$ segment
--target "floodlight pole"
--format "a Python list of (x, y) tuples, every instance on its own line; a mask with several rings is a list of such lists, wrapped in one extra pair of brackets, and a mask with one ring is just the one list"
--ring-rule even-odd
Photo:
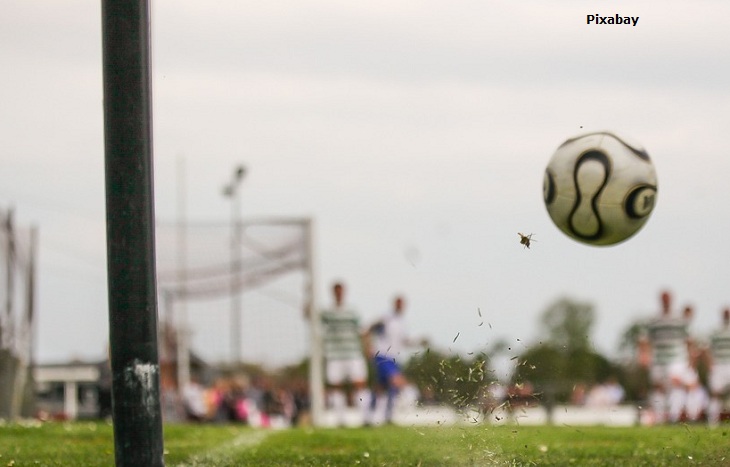
[(164, 466), (159, 381), (159, 361), (157, 339), (157, 307), (155, 263), (150, 71), (150, 32), (149, 5), (147, 0), (102, 0), (102, 30), (107, 242), (110, 345), (110, 353), (113, 383), (112, 387), (115, 460), (117, 466)]
[(241, 321), (242, 307), (240, 286), (242, 269), (241, 230), (241, 211), (240, 187), (248, 169), (243, 165), (239, 165), (235, 168), (231, 182), (224, 187), (223, 192), (224, 196), (231, 198), (231, 277), (230, 284), (231, 306), (231, 349), (232, 364), (237, 366), (241, 361)]
[[(186, 184), (185, 161), (182, 157), (178, 159), (178, 216), (177, 239), (177, 276), (182, 297), (176, 304), (174, 318), (176, 333), (177, 387), (179, 394), (190, 382), (190, 332), (188, 323), (187, 304), (185, 294), (187, 290), (187, 230), (186, 207)], [(170, 296), (171, 308), (174, 299)], [(173, 318), (171, 313), (168, 318)]]

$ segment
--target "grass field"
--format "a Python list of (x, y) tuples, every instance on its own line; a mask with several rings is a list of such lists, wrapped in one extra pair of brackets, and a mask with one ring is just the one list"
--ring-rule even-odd
[[(730, 425), (711, 429), (704, 426), (678, 426), (645, 428), (498, 426), (387, 427), (348, 429), (296, 429), (276, 431), (230, 426), (169, 425), (165, 427), (165, 458), (167, 466), (510, 466), (658, 466), (691, 465), (717, 466), (730, 465)], [(81, 423), (11, 424), (0, 426), (0, 466), (114, 466), (112, 426), (107, 423)]]

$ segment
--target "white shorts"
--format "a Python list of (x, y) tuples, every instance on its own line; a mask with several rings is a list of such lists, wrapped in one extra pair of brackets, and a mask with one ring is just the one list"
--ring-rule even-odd
[(710, 368), (710, 372), (708, 380), (710, 390), (714, 393), (721, 393), (725, 391), (730, 391), (730, 364), (716, 364)]
[(685, 369), (684, 374), (682, 379), (685, 385), (690, 386), (695, 386), (700, 384), (699, 374), (695, 368), (688, 364)]
[(678, 379), (684, 382), (687, 381), (688, 365), (685, 363), (676, 362), (671, 364), (663, 365), (655, 365), (650, 368), (650, 378), (652, 383), (654, 384), (668, 389), (671, 385), (671, 379)]
[(361, 357), (357, 358), (336, 360), (328, 360), (326, 364), (326, 375), (327, 383), (331, 385), (340, 385), (348, 382), (366, 382), (368, 373), (367, 363), (365, 359)]

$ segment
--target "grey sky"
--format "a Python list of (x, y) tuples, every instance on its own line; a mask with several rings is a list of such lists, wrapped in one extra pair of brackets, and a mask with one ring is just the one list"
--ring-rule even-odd
[[(184, 156), (188, 170), (188, 218), (227, 221), (230, 207), (219, 193), (236, 162), (245, 162), (251, 170), (243, 188), (244, 214), (312, 216), (316, 219), (320, 300), (327, 301), (330, 281), (341, 277), (349, 283), (349, 298), (369, 320), (385, 311), (395, 291), (409, 298), (408, 317), (414, 332), (427, 335), (441, 348), (475, 350), (499, 337), (528, 344), (539, 339), (537, 317), (553, 301), (563, 296), (593, 302), (599, 315), (593, 341), (599, 349), (613, 354), (620, 332), (634, 319), (654, 312), (660, 287), (673, 288), (679, 305), (692, 302), (697, 308), (696, 331), (706, 333), (718, 322), (721, 308), (730, 304), (728, 261), (729, 199), (730, 34), (726, 26), (730, 5), (721, 1), (622, 1), (296, 2), (274, 2), (165, 0), (152, 2), (155, 175), (158, 217), (174, 220), (176, 161)], [(38, 356), (43, 360), (103, 355), (107, 335), (105, 263), (100, 3), (93, 1), (5, 1), (0, 19), (0, 60), (3, 64), (0, 122), (0, 204), (15, 207), (18, 221), (37, 223), (41, 230)], [(643, 143), (654, 160), (659, 180), (658, 204), (646, 227), (627, 243), (605, 248), (586, 247), (565, 237), (552, 224), (542, 203), (542, 172), (557, 144), (579, 132), (606, 129), (622, 132)], [(585, 25), (586, 14), (641, 16), (636, 27)], [(523, 251), (516, 232), (534, 233), (534, 248)], [(491, 327), (479, 328), (478, 308)]]

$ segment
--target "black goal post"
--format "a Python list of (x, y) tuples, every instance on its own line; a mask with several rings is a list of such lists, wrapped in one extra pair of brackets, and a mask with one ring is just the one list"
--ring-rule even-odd
[(159, 360), (157, 342), (157, 305), (155, 263), (150, 66), (150, 28), (148, 0), (102, 0), (102, 31), (105, 165), (110, 356), (113, 379), (112, 389), (115, 460), (117, 466), (164, 466), (162, 422), (159, 395)]

